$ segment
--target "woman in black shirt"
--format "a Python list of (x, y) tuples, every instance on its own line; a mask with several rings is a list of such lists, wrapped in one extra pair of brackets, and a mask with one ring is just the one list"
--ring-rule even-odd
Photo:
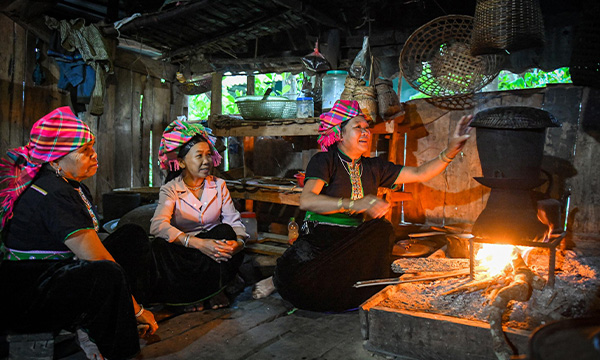
[[(81, 181), (94, 175), (98, 167), (97, 155), (93, 147), (95, 139), (88, 126), (74, 116), (67, 106), (55, 110), (35, 123), (32, 129), (29, 142), (26, 146), (10, 150), (7, 158), (0, 166), (0, 177), (4, 178), (8, 186), (1, 192), (0, 225), (4, 258), (0, 265), (0, 287), (4, 296), (0, 296), (0, 308), (4, 310), (0, 331), (21, 332), (57, 332), (62, 329), (73, 330), (82, 329), (97, 346), (101, 354), (86, 353), (90, 357), (103, 355), (111, 359), (133, 358), (139, 350), (138, 324), (143, 333), (154, 333), (158, 327), (152, 313), (144, 310), (131, 295), (126, 274), (113, 258), (98, 237), (99, 223), (91, 203), (89, 191)], [(124, 238), (147, 237), (142, 229), (126, 228), (117, 235)]]
[(388, 277), (390, 266), (390, 256), (394, 238), (392, 225), (382, 217), (390, 210), (390, 204), (376, 196), (378, 187), (392, 188), (403, 183), (426, 181), (441, 173), (460, 151), (469, 137), (471, 116), (462, 117), (450, 139), (448, 147), (434, 159), (418, 167), (401, 166), (376, 158), (363, 157), (368, 153), (371, 133), (356, 101), (338, 100), (330, 112), (321, 115), (320, 134), (318, 141), (323, 150), (312, 158), (307, 167), (305, 184), (300, 200), (300, 208), (307, 211), (301, 237), (278, 259), (273, 280), (265, 279), (255, 291), (255, 297), (261, 297), (275, 287), (281, 296), (299, 308), (317, 311), (342, 311), (355, 308), (381, 288), (374, 287), (354, 288), (356, 281)]

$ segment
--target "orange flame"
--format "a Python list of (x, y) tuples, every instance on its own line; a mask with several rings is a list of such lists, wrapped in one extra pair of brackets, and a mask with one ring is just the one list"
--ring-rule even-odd
[(512, 245), (490, 244), (480, 244), (480, 247), (475, 256), (478, 277), (491, 277), (499, 275), (510, 265), (516, 247)]

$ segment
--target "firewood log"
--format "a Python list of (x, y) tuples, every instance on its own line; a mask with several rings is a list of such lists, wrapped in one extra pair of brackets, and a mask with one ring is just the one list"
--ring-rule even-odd
[(430, 258), (402, 258), (395, 260), (392, 264), (392, 269), (395, 273), (424, 272), (440, 272), (449, 271), (467, 268), (469, 267), (469, 259)]
[(472, 292), (484, 289), (500, 280), (502, 280), (497, 277), (489, 277), (484, 279), (470, 282), (466, 284), (462, 285), (458, 287), (442, 293), (442, 296), (454, 294), (464, 292)]
[(508, 303), (512, 300), (521, 301), (528, 301), (531, 296), (533, 290), (532, 285), (534, 274), (527, 266), (519, 254), (512, 261), (512, 265), (514, 273), (513, 279), (511, 283), (498, 291), (496, 295), (492, 300), (489, 310), (489, 321), (492, 338), (494, 352), (499, 360), (509, 360), (514, 353), (513, 347), (505, 336), (502, 327), (502, 318), (507, 308)]

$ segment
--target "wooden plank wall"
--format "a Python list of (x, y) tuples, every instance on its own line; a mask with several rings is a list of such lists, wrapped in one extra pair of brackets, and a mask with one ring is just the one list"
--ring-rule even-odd
[[(461, 116), (496, 106), (531, 106), (549, 111), (562, 123), (562, 127), (547, 129), (542, 169), (551, 174), (553, 185), (549, 188), (547, 183), (535, 190), (548, 193), (551, 197), (559, 199), (566, 194), (570, 194), (570, 212), (572, 216), (572, 228), (575, 233), (600, 233), (600, 195), (597, 190), (599, 186), (600, 167), (596, 163), (594, 155), (600, 153), (600, 140), (582, 129), (580, 125), (584, 120), (597, 121), (598, 113), (587, 104), (597, 104), (600, 100), (600, 92), (587, 88), (568, 85), (554, 85), (546, 88), (505, 92), (497, 92), (478, 94), (475, 108), (469, 111), (443, 110), (422, 99), (406, 102), (406, 124), (400, 129), (407, 134), (406, 165), (417, 166), (435, 157), (446, 147), (448, 136)], [(459, 156), (442, 175), (424, 183), (406, 184), (405, 191), (413, 193), (415, 201), (404, 203), (405, 220), (420, 223), (445, 224), (461, 222), (474, 222), (485, 206), (490, 190), (472, 179), (482, 175), (475, 139), (471, 138), (463, 151), (464, 156)], [(403, 159), (404, 153), (397, 153), (398, 159)], [(476, 128), (473, 133), (476, 137)]]
[[(35, 50), (36, 37), (3, 15), (0, 15), (0, 47), (3, 51), (0, 51), (0, 153), (3, 157), (7, 150), (27, 143), (31, 127), (35, 121), (55, 108), (65, 104), (68, 100), (67, 95), (59, 90), (56, 86), (59, 75), (58, 66), (44, 55), (41, 60), (41, 65), (46, 75), (46, 82), (40, 86), (33, 85), (32, 75), (35, 64)], [(45, 44), (42, 50), (47, 50)]]
[[(162, 131), (177, 116), (183, 114), (185, 96), (169, 82), (160, 79), (174, 79), (172, 67), (135, 55), (119, 53), (115, 62), (114, 74), (107, 77), (104, 115), (78, 114), (91, 128), (97, 136), (96, 148), (100, 165), (97, 175), (85, 181), (101, 210), (101, 195), (115, 188), (129, 187), (160, 186), (163, 178), (158, 166), (157, 154)], [(27, 143), (30, 129), (34, 122), (57, 107), (70, 105), (68, 93), (58, 89), (56, 85), (60, 74), (54, 60), (43, 57), (42, 65), (46, 73), (46, 83), (42, 86), (34, 86), (32, 80), (33, 68), (35, 64), (35, 37), (26, 30), (5, 16), (0, 14), (0, 32), (4, 35), (0, 40), (0, 91), (0, 153), (3, 157), (7, 150)], [(153, 165), (153, 183), (149, 185), (149, 174), (150, 160)], [(43, 53), (47, 52), (47, 45), (43, 43)], [(141, 95), (144, 101), (140, 104)]]
[[(115, 73), (108, 81), (105, 113), (99, 117), (91, 117), (98, 123), (98, 155), (101, 165), (96, 176), (89, 180), (95, 180), (96, 190), (96, 198), (100, 201), (100, 196), (116, 188), (158, 186), (162, 184), (163, 176), (158, 165), (158, 148), (163, 130), (177, 116), (183, 114), (183, 106), (184, 96), (168, 82), (164, 82), (159, 78), (131, 69), (115, 66)], [(152, 163), (152, 183), (150, 183), (150, 163)]]

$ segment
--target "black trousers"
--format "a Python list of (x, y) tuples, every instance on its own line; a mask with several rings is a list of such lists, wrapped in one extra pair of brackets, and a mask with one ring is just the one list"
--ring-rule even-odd
[(74, 331), (78, 327), (84, 328), (104, 356), (110, 359), (124, 359), (134, 357), (139, 351), (139, 343), (132, 301), (125, 274), (119, 265), (111, 261), (57, 260), (24, 260), (20, 261), (1, 261), (0, 266), (0, 288), (2, 292), (0, 299), (0, 309), (2, 309), (2, 318), (0, 322), (0, 330), (4, 332), (30, 333), (39, 332), (57, 332), (63, 329)]
[[(228, 261), (218, 263), (196, 249), (186, 248), (178, 244), (170, 243), (161, 238), (157, 238), (150, 242), (142, 228), (136, 225), (129, 224), (120, 228), (104, 241), (104, 245), (119, 264), (125, 269), (132, 291), (137, 301), (146, 304), (162, 303), (177, 305), (196, 303), (212, 296), (233, 280), (243, 260), (243, 253), (239, 252)], [(202, 238), (236, 240), (236, 234), (232, 227), (226, 224), (220, 224), (209, 231), (196, 234)]]
[(314, 311), (343, 311), (358, 307), (363, 302), (382, 289), (382, 286), (358, 288), (352, 287), (357, 281), (389, 277), (391, 263), (391, 253), (394, 238), (392, 225), (384, 219), (376, 219), (364, 223), (357, 227), (343, 227), (318, 224), (309, 234), (304, 234), (278, 259), (274, 275), (274, 283), (280, 295), (296, 307)]

